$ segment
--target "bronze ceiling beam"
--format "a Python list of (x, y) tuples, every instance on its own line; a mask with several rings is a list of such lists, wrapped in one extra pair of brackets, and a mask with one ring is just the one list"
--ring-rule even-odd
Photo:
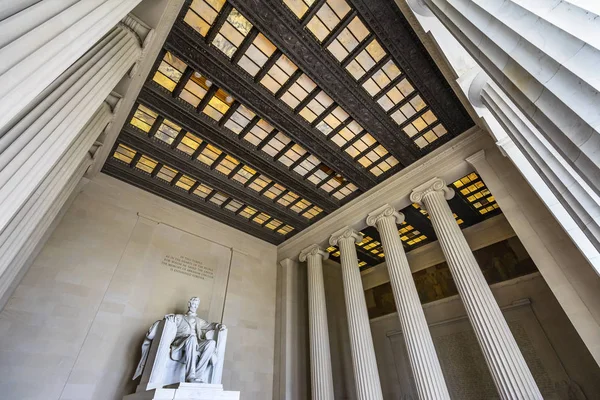
[(168, 200), (213, 219), (266, 241), (276, 245), (281, 243), (299, 231), (297, 229), (285, 236), (281, 235), (247, 219), (226, 210), (198, 196), (188, 193), (168, 184), (167, 182), (154, 178), (149, 175), (128, 166), (110, 156), (103, 167), (103, 172), (109, 175)]
[(165, 44), (165, 48), (199, 72), (206, 75), (214, 82), (243, 104), (249, 107), (256, 113), (321, 160), (325, 165), (353, 183), (362, 191), (366, 191), (377, 184), (377, 179), (354, 161), (345, 153), (340, 152), (338, 147), (299, 115), (293, 113), (291, 109), (260, 84), (255, 83), (254, 79), (240, 67), (232, 64), (230, 60), (216, 48), (206, 43), (197, 32), (182, 21), (177, 21), (174, 26)]
[(302, 179), (300, 175), (290, 170), (280, 163), (275, 161), (264, 152), (258, 151), (249, 143), (240, 139), (231, 131), (215, 123), (208, 117), (197, 112), (194, 107), (178, 99), (173, 98), (171, 94), (154, 82), (148, 82), (141, 90), (138, 101), (143, 104), (177, 122), (182, 128), (207, 141), (258, 171), (288, 188), (292, 189), (297, 194), (323, 209), (328, 214), (338, 209), (340, 204), (323, 190), (318, 190), (314, 184)]
[[(229, 178), (225, 175), (197, 161), (193, 160), (185, 153), (171, 149), (169, 145), (164, 145), (157, 139), (150, 138), (127, 123), (123, 128), (118, 140), (122, 143), (147, 156), (163, 164), (171, 167), (198, 181), (221, 191), (228, 195), (268, 214), (300, 230), (309, 226), (309, 220), (261, 195), (251, 189), (245, 187), (240, 183)], [(218, 163), (214, 161), (213, 166)]]
[(406, 167), (422, 156), (420, 150), (410, 139), (399, 130), (396, 124), (326, 49), (321, 46), (282, 1), (274, 0), (228, 0), (238, 10), (316, 83), (322, 89), (374, 137)]
[[(347, 0), (358, 11), (366, 25), (376, 36), (379, 40), (381, 45), (389, 52), (400, 69), (406, 74), (413, 85), (421, 94), (423, 98), (446, 128), (449, 134), (443, 136), (431, 144), (431, 148), (437, 147), (472, 127), (474, 123), (414, 31), (394, 1), (370, 0)], [(230, 1), (235, 6), (236, 1)]]

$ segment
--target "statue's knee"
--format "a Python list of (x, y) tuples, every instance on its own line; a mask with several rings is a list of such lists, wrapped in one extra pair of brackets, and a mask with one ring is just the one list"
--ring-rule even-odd
[(208, 342), (208, 346), (209, 348), (214, 350), (216, 347), (216, 341), (211, 339)]

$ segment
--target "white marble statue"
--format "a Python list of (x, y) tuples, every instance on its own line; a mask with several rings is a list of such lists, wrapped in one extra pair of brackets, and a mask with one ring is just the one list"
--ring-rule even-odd
[(150, 328), (142, 345), (142, 356), (135, 373), (133, 379), (142, 376), (142, 386), (147, 386), (145, 390), (162, 387), (174, 383), (186, 382), (220, 384), (227, 331), (225, 325), (218, 323), (210, 323), (197, 316), (196, 312), (201, 300), (197, 297), (192, 297), (188, 303), (188, 312), (184, 314), (167, 314), (163, 320), (156, 321)]

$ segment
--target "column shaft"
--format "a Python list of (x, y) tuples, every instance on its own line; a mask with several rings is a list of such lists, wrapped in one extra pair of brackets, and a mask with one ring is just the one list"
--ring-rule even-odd
[(17, 1), (15, 5), (0, 6), (0, 59), (4, 61), (0, 67), (0, 86), (4, 89), (0, 95), (0, 133), (10, 120), (27, 108), (29, 103), (85, 53), (135, 7), (142, 0), (46, 0), (34, 1)]
[(327, 316), (322, 260), (328, 257), (329, 254), (320, 249), (317, 245), (313, 245), (300, 254), (300, 261), (307, 261), (308, 291), (310, 346), (311, 378), (312, 400), (334, 400), (333, 382)]
[(597, 151), (600, 129), (598, 122), (600, 103), (598, 94), (600, 84), (595, 66), (600, 62), (600, 50), (597, 39), (600, 35), (600, 21), (598, 16), (573, 3), (526, 0), (489, 1), (481, 0), (423, 0), (427, 5), (460, 43), (544, 135), (596, 192), (600, 195), (600, 158)]
[(527, 399), (542, 399), (541, 394), (494, 297), (464, 236), (454, 218), (446, 199), (451, 197), (453, 193), (441, 179), (432, 179), (414, 190), (410, 201), (422, 203), (429, 213), (434, 229), (473, 328), (497, 389), (502, 399), (522, 400)]
[(412, 370), (419, 398), (424, 399), (450, 399), (449, 394), (432, 339), (407, 259), (399, 235), (396, 223), (400, 223), (404, 220), (404, 216), (398, 213), (388, 204), (368, 214), (367, 225), (376, 225), (381, 238), (393, 293)]
[(0, 139), (0, 207), (4, 210), (0, 217), (0, 233), (4, 231), (10, 221), (77, 137), (86, 123), (141, 54), (141, 48), (137, 36), (120, 24), (107, 35), (38, 97), (39, 102), (30, 112), (15, 123)]
[[(0, 299), (23, 267), (23, 255), (27, 255), (29, 247), (35, 247), (37, 240), (43, 233), (44, 219), (53, 207), (57, 212), (92, 161), (88, 153), (90, 148), (112, 119), (113, 114), (108, 104), (103, 103), (79, 135), (75, 141), (48, 174), (19, 211), (11, 220), (8, 226), (0, 235)], [(57, 207), (54, 203), (60, 203)], [(47, 222), (49, 226), (51, 220)]]
[(365, 297), (358, 265), (355, 243), (362, 239), (362, 235), (345, 227), (331, 236), (330, 243), (339, 246), (345, 301), (347, 311), (351, 349), (357, 396), (357, 400), (382, 400), (383, 398), (379, 377)]

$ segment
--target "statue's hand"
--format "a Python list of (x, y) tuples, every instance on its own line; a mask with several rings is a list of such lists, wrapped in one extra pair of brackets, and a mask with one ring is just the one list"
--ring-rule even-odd
[(223, 324), (219, 324), (218, 327), (219, 331), (223, 331), (227, 329), (226, 327), (227, 326)]
[(175, 322), (175, 314), (168, 314), (166, 315), (165, 315), (164, 319), (167, 321), (171, 322)]

